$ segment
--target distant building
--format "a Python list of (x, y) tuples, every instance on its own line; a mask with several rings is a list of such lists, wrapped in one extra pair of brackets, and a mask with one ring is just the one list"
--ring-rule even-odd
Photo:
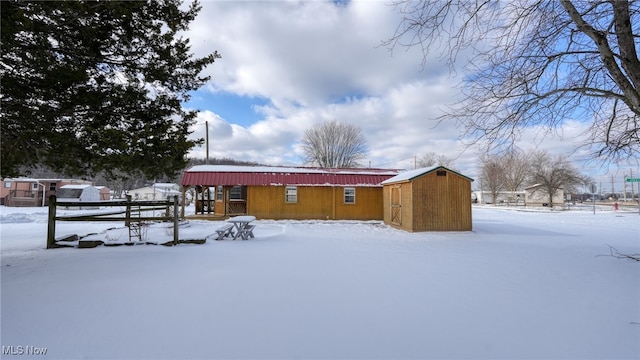
[[(528, 206), (552, 206), (549, 203), (549, 195), (545, 187), (540, 184), (536, 184), (525, 188), (525, 200)], [(564, 190), (560, 188), (553, 194), (552, 201), (554, 205), (564, 205)]]
[(59, 188), (56, 193), (57, 201), (78, 203), (78, 208), (98, 208), (95, 206), (91, 206), (87, 207), (82, 205), (83, 202), (95, 202), (100, 201), (100, 190), (92, 185), (86, 184), (71, 184), (69, 185), (65, 185)]
[(22, 177), (17, 178), (4, 178), (0, 193), (0, 204), (12, 207), (25, 207), (44, 206), (48, 205), (48, 200), (51, 195), (56, 195), (57, 190), (61, 187), (67, 185), (89, 185), (93, 184), (89, 181), (78, 179), (41, 179)]
[(494, 200), (491, 191), (473, 191), (471, 196), (474, 203), (483, 204), (511, 205), (526, 205), (525, 198), (525, 191), (498, 191)]
[(132, 196), (132, 200), (165, 200), (170, 199), (174, 196), (181, 196), (180, 185), (173, 183), (155, 183), (153, 185), (127, 191), (127, 194)]
[(104, 201), (111, 200), (111, 191), (108, 187), (104, 186), (96, 186), (100, 193), (100, 201)]

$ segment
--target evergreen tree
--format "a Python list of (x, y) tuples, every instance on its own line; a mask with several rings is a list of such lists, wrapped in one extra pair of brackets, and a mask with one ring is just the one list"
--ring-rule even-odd
[(48, 166), (57, 171), (70, 175), (85, 175), (105, 171), (109, 174), (143, 174), (151, 178), (164, 175), (171, 176), (185, 167), (187, 151), (202, 140), (189, 140), (190, 126), (195, 120), (197, 111), (185, 111), (180, 104), (189, 99), (189, 93), (203, 85), (209, 78), (199, 74), (220, 55), (216, 51), (203, 58), (195, 58), (190, 52), (189, 40), (180, 36), (201, 9), (197, 2), (182, 10), (180, 0), (141, 1), (63, 1), (50, 2), (2, 1), (1, 6), (1, 37), (0, 90), (2, 131), (1, 138), (1, 176), (16, 176), (21, 167)]

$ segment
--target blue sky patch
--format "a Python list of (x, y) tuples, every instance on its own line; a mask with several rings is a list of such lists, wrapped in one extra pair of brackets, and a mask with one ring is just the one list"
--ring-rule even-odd
[(332, 1), (335, 5), (345, 7), (349, 4), (351, 0), (332, 0)]
[(241, 96), (225, 92), (212, 93), (204, 90), (193, 93), (191, 99), (185, 105), (185, 107), (192, 108), (196, 108), (202, 111), (209, 110), (217, 114), (229, 123), (238, 124), (242, 126), (247, 127), (262, 119), (263, 115), (255, 111), (256, 107), (267, 105), (271, 102), (268, 99), (260, 97)]

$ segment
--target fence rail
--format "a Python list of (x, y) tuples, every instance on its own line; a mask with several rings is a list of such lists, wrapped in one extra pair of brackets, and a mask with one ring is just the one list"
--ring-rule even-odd
[[(56, 240), (55, 235), (56, 221), (124, 221), (126, 227), (130, 227), (132, 222), (151, 221), (173, 221), (173, 241), (174, 245), (178, 243), (179, 236), (178, 231), (179, 224), (178, 213), (178, 196), (174, 196), (173, 200), (153, 201), (132, 201), (130, 194), (125, 201), (120, 200), (116, 201), (82, 202), (57, 201), (56, 196), (52, 195), (49, 199), (48, 226), (47, 237), (47, 249), (56, 248)], [(57, 206), (66, 207), (118, 207), (125, 208), (120, 210), (101, 213), (57, 216)], [(165, 210), (164, 216), (141, 216), (142, 212)], [(113, 215), (124, 215), (118, 217)]]

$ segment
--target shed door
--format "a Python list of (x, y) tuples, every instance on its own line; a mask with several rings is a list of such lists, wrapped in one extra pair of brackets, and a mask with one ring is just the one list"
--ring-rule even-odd
[(402, 225), (401, 218), (402, 213), (401, 208), (401, 187), (391, 187), (391, 199), (390, 204), (391, 204), (390, 208), (391, 214), (391, 223), (397, 225)]

